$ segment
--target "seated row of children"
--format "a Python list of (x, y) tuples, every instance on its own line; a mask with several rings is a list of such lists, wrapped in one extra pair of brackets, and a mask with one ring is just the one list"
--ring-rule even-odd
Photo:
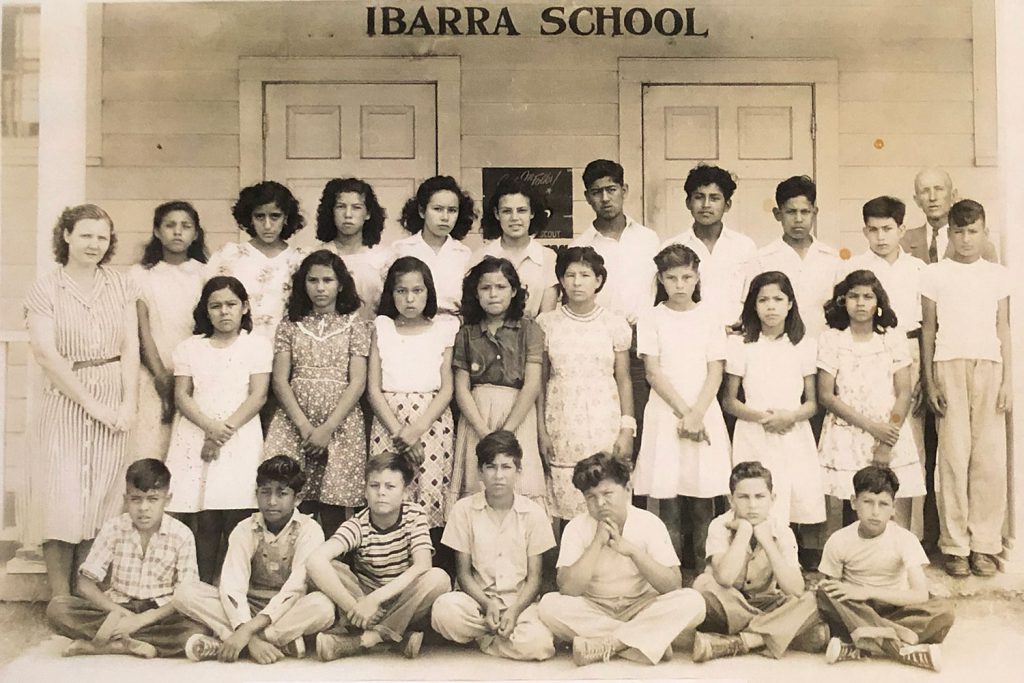
[(56, 632), (74, 639), (64, 654), (130, 654), (142, 657), (186, 655), (191, 660), (235, 661), (243, 654), (262, 664), (304, 655), (313, 642), (319, 659), (327, 661), (393, 646), (410, 658), (418, 657), (427, 624), (449, 641), (475, 644), (486, 654), (520, 660), (545, 660), (555, 656), (555, 642), (569, 643), (577, 666), (620, 658), (656, 665), (692, 639), (694, 662), (757, 651), (778, 658), (788, 649), (822, 652), (829, 663), (875, 655), (938, 671), (939, 647), (953, 623), (953, 609), (943, 601), (930, 599), (922, 568), (927, 559), (913, 534), (889, 522), (899, 481), (890, 469), (871, 465), (855, 474), (852, 503), (860, 520), (830, 537), (820, 567), (827, 577), (815, 591), (806, 591), (792, 531), (773, 514), (772, 474), (757, 461), (737, 464), (730, 476), (732, 510), (712, 521), (707, 547), (708, 567), (691, 588), (683, 588), (679, 562), (664, 524), (656, 515), (631, 505), (631, 466), (621, 458), (599, 451), (576, 464), (572, 481), (585, 498), (587, 510), (566, 525), (557, 557), (557, 591), (540, 596), (543, 553), (556, 545), (542, 506), (514, 491), (523, 453), (512, 432), (498, 431), (485, 436), (475, 449), (482, 491), (456, 502), (441, 541), (457, 552), (457, 592), (444, 571), (431, 565), (433, 549), (423, 508), (406, 497), (415, 467), (404, 454), (388, 453), (371, 457), (366, 466), (366, 506), (325, 541), (319, 525), (296, 508), (306, 477), (296, 461), (280, 454), (260, 464), (255, 480), (259, 511), (233, 528), (218, 587), (198, 581), (194, 541), (187, 527), (163, 511), (169, 499), (170, 471), (156, 459), (142, 459), (128, 467), (124, 513), (105, 523), (79, 575), (81, 597), (63, 596), (52, 600), (46, 613)]

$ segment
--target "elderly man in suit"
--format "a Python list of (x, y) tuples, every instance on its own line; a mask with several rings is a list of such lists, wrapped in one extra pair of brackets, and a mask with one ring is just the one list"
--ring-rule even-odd
[[(933, 263), (952, 255), (952, 248), (949, 244), (948, 233), (948, 213), (951, 206), (960, 198), (947, 171), (936, 166), (921, 171), (916, 175), (914, 183), (914, 201), (924, 213), (926, 218), (925, 224), (916, 228), (908, 229), (901, 240), (901, 247), (908, 253), (927, 263)], [(988, 261), (998, 263), (998, 256), (994, 245), (987, 240), (982, 250), (982, 258)]]

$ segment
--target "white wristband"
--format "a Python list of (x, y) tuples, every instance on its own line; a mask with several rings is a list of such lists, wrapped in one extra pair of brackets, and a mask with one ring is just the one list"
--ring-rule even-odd
[(637, 421), (633, 416), (625, 415), (620, 416), (620, 430), (624, 429), (629, 430), (635, 437), (637, 430)]

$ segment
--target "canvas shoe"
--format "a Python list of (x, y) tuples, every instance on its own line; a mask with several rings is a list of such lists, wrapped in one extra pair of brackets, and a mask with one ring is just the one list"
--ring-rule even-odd
[(422, 646), (423, 638), (423, 633), (417, 631), (406, 634), (402, 647), (402, 652), (403, 656), (409, 659), (414, 659), (418, 657)]
[(216, 659), (219, 653), (221, 645), (221, 641), (211, 636), (200, 634), (194, 634), (186, 640), (185, 651), (186, 657), (191, 661), (196, 662)]
[(362, 649), (359, 635), (342, 635), (323, 633), (317, 634), (316, 643), (316, 650), (318, 658), (322, 661), (329, 661), (358, 654)]
[(830, 639), (826, 649), (825, 658), (827, 664), (834, 664), (838, 662), (862, 659), (865, 656), (863, 652), (850, 643), (846, 643), (835, 637)]
[(283, 645), (280, 649), (282, 653), (289, 657), (300, 659), (304, 658), (306, 650), (305, 643), (303, 637), (301, 636), (292, 641)]
[(901, 663), (938, 672), (941, 668), (940, 647), (934, 643), (927, 645), (907, 645), (902, 647), (895, 659)]
[(741, 637), (737, 635), (726, 635), (698, 632), (695, 636), (692, 657), (693, 662), (700, 663), (719, 658), (746, 654), (749, 650), (744, 644)]
[(604, 638), (599, 638), (576, 636), (572, 642), (572, 654), (575, 665), (583, 666), (598, 662), (608, 662), (614, 653), (611, 640)]

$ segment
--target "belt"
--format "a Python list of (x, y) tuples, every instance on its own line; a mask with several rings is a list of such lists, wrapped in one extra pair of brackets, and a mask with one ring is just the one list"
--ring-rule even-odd
[(920, 327), (915, 329), (907, 332), (906, 335), (908, 339), (919, 339), (922, 333)]
[(72, 365), (72, 370), (77, 370), (85, 368), (100, 366), (120, 361), (121, 357), (119, 356), (115, 356), (110, 358), (78, 361), (74, 361)]

